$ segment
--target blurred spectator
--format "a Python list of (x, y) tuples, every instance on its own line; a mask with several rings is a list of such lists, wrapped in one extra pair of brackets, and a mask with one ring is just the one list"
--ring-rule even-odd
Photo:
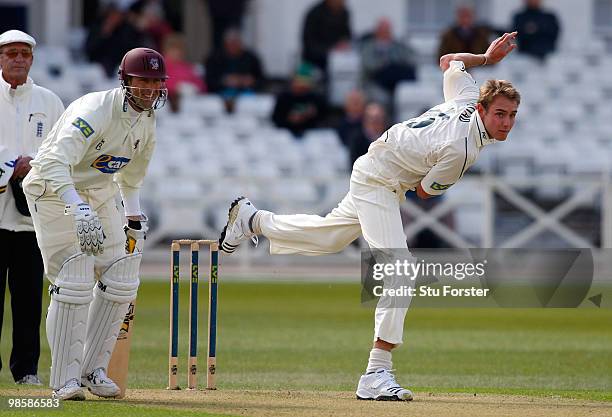
[(302, 63), (298, 69), (290, 82), (290, 89), (281, 93), (277, 98), (272, 118), (276, 126), (289, 129), (295, 136), (299, 137), (308, 129), (319, 127), (322, 122), (326, 117), (327, 108), (327, 104), (324, 97), (318, 93), (314, 91), (314, 70), (310, 64)]
[(101, 18), (96, 25), (91, 28), (88, 35), (85, 46), (86, 52), (90, 61), (100, 63), (104, 68), (109, 77), (116, 76), (118, 66), (125, 53), (131, 49), (144, 46), (152, 46), (145, 35), (138, 27), (136, 23), (138, 16), (132, 11), (124, 12), (113, 4), (109, 4), (104, 10)]
[(204, 0), (207, 4), (212, 28), (212, 32), (213, 50), (222, 48), (223, 42), (223, 37), (225, 32), (231, 28), (242, 28), (242, 22), (246, 7), (249, 0)]
[(173, 30), (179, 32), (183, 32), (183, 25), (184, 3), (185, 0), (162, 0), (165, 19), (169, 23)]
[(363, 41), (361, 49), (361, 57), (365, 89), (370, 97), (374, 97), (385, 103), (389, 103), (397, 84), (402, 81), (415, 80), (415, 52), (401, 42), (394, 40), (391, 22), (386, 18), (382, 18), (378, 22), (373, 36)]
[(344, 115), (337, 127), (338, 134), (343, 144), (348, 147), (349, 145), (349, 138), (353, 135), (355, 131), (360, 131), (361, 129), (364, 110), (365, 109), (366, 99), (364, 93), (359, 90), (352, 90), (346, 95), (344, 106)]
[(196, 71), (195, 66), (186, 60), (186, 49), (184, 37), (179, 34), (172, 34), (167, 36), (164, 42), (163, 55), (165, 59), (166, 70), (169, 77), (166, 83), (168, 91), (168, 96), (172, 111), (178, 111), (179, 95), (180, 91), (179, 88), (181, 84), (187, 83), (193, 85), (200, 94), (206, 92), (206, 87), (200, 76)]
[(541, 0), (525, 0), (525, 8), (521, 11), (515, 14), (513, 18), (513, 30), (518, 31), (517, 43), (519, 52), (531, 55), (540, 59), (544, 59), (548, 53), (554, 52), (560, 29), (557, 17), (552, 13), (543, 10), (541, 6)]
[(456, 23), (442, 34), (438, 52), (438, 58), (446, 54), (453, 53), (464, 52), (476, 54), (480, 54), (485, 52), (490, 44), (489, 40), (493, 33), (491, 29), (485, 25), (479, 25), (475, 23), (474, 11), (472, 7), (464, 4), (457, 7), (456, 12)]
[(138, 28), (148, 36), (153, 42), (153, 48), (157, 50), (162, 50), (164, 38), (174, 31), (165, 18), (163, 2), (160, 0), (139, 0), (130, 6), (130, 11), (135, 13)]
[(348, 144), (350, 155), (350, 169), (352, 167), (357, 158), (367, 153), (369, 147), (371, 143), (379, 138), (388, 128), (388, 119), (385, 107), (378, 103), (370, 103), (366, 106), (361, 127), (361, 128), (352, 132), (352, 134), (348, 139)]
[(205, 65), (206, 73), (206, 81), (209, 91), (220, 94), (225, 99), (229, 109), (231, 109), (233, 101), (239, 94), (252, 93), (259, 89), (263, 81), (263, 73), (259, 58), (252, 52), (244, 48), (240, 32), (236, 29), (229, 29), (224, 36), (223, 48), (213, 52), (206, 61)]
[(329, 52), (335, 49), (345, 49), (350, 46), (351, 32), (349, 17), (349, 13), (345, 6), (345, 0), (323, 0), (308, 11), (304, 22), (302, 38), (303, 44), (302, 56), (303, 60), (315, 65), (324, 72), (327, 70), (327, 61)]

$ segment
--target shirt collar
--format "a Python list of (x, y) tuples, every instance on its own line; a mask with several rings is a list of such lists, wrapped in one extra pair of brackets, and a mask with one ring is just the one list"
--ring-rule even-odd
[(16, 89), (12, 89), (11, 85), (4, 79), (2, 75), (2, 71), (0, 69), (0, 89), (3, 95), (7, 98), (20, 97), (26, 94), (31, 91), (34, 83), (32, 79), (28, 76), (26, 83), (19, 85)]
[(125, 97), (125, 93), (122, 88), (118, 87), (120, 88), (116, 88), (117, 93), (116, 98), (120, 108), (120, 115), (121, 119), (134, 119), (138, 117), (140, 113), (133, 109), (131, 105), (127, 101)]
[(497, 141), (495, 138), (491, 138), (487, 132), (477, 110), (471, 115), (470, 128), (470, 134), (479, 148), (483, 147), (490, 144), (494, 143)]
[(137, 111), (130, 105), (125, 97), (125, 91), (120, 87), (116, 89), (119, 90), (118, 99), (120, 106), (120, 114), (122, 119), (136, 119), (143, 115), (151, 116), (153, 112), (152, 110), (139, 112)]

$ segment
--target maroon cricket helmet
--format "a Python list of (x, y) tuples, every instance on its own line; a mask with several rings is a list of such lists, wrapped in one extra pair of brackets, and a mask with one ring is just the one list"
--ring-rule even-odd
[(126, 53), (122, 59), (118, 72), (120, 80), (126, 82), (125, 76), (132, 76), (153, 79), (159, 79), (166, 80), (168, 77), (166, 70), (165, 62), (163, 56), (155, 50), (148, 48), (134, 48)]

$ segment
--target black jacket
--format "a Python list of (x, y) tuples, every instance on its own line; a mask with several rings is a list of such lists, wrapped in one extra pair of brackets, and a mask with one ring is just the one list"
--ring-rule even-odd
[(517, 42), (519, 51), (536, 57), (542, 59), (548, 54), (552, 52), (556, 49), (556, 43), (560, 30), (557, 18), (553, 13), (546, 12), (540, 9), (534, 9), (526, 8), (521, 12), (516, 14), (513, 19), (513, 30), (518, 31)]
[(226, 54), (222, 49), (212, 53), (205, 63), (206, 75), (206, 83), (210, 92), (220, 92), (225, 88), (223, 84), (223, 78), (228, 75), (232, 74), (245, 75), (250, 75), (254, 77), (256, 81), (255, 90), (258, 89), (262, 81), (263, 75), (260, 61), (256, 55), (248, 50), (244, 50), (240, 56), (232, 57)]
[[(287, 91), (278, 95), (272, 118), (276, 126), (289, 129), (294, 135), (301, 136), (305, 130), (315, 128), (319, 126), (326, 116), (327, 106), (323, 96), (313, 92), (297, 95)], [(291, 113), (314, 112), (302, 122), (296, 123), (292, 122), (288, 119)]]
[(327, 66), (327, 56), (330, 50), (340, 41), (345, 40), (350, 41), (351, 37), (351, 32), (349, 18), (349, 11), (345, 8), (337, 13), (332, 12), (327, 6), (323, 0), (311, 9), (307, 14), (304, 23), (302, 36), (303, 46), (302, 56), (304, 60), (313, 64), (325, 71)]

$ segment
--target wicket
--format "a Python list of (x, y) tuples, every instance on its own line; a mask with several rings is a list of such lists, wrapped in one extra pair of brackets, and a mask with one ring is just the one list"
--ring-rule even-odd
[(218, 240), (195, 240), (181, 239), (172, 241), (171, 248), (171, 256), (170, 328), (168, 389), (176, 390), (180, 389), (178, 383), (178, 354), (179, 332), (179, 292), (180, 270), (180, 255), (181, 245), (190, 245), (191, 253), (191, 277), (189, 311), (189, 327), (190, 331), (189, 340), (188, 375), (187, 385), (189, 389), (197, 389), (197, 348), (198, 326), (198, 297), (199, 275), (199, 245), (208, 245), (210, 254), (209, 298), (208, 309), (208, 344), (207, 367), (207, 389), (216, 389), (215, 375), (216, 371), (216, 343), (217, 309), (218, 252)]

